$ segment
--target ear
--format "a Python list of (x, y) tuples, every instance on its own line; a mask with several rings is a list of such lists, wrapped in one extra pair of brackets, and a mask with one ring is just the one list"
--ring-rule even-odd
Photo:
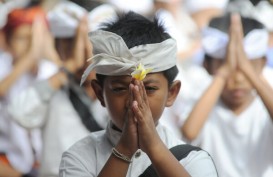
[(172, 106), (174, 102), (176, 99), (181, 87), (181, 82), (178, 80), (177, 80), (173, 82), (170, 87), (169, 90), (167, 101), (165, 105), (167, 107), (168, 107)]
[(101, 85), (97, 80), (93, 79), (91, 82), (91, 85), (96, 95), (96, 96), (99, 100), (102, 106), (105, 107), (105, 104), (103, 94), (103, 89)]

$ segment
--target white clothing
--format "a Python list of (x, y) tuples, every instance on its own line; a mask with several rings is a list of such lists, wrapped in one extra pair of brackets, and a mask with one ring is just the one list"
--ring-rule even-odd
[[(78, 142), (74, 145), (67, 151), (63, 154), (62, 159), (60, 166), (60, 176), (63, 177), (88, 176), (93, 177), (97, 176), (105, 164), (111, 154), (111, 150), (118, 142), (121, 136), (121, 132), (114, 130), (111, 123), (109, 123), (107, 129), (102, 131), (96, 132), (91, 134), (87, 137)], [(206, 152), (202, 151), (192, 151), (188, 156), (180, 161), (192, 177), (217, 176), (215, 168), (213, 162), (211, 158)], [(127, 174), (127, 177), (134, 177), (138, 176), (143, 173), (146, 168), (151, 164), (151, 162), (148, 157), (145, 153), (141, 151), (141, 155), (138, 157), (133, 157), (132, 162), (129, 167)], [(183, 142), (175, 138), (170, 134), (165, 127), (159, 124), (156, 128), (158, 132), (160, 137), (169, 149), (170, 148), (180, 144), (184, 144)]]
[[(29, 128), (42, 128), (43, 142), (43, 148), (40, 172), (40, 177), (54, 176), (58, 176), (58, 169), (61, 159), (61, 154), (77, 141), (86, 136), (90, 133), (82, 122), (77, 112), (73, 106), (65, 90), (59, 90), (57, 91), (52, 89), (47, 81), (43, 81), (38, 83), (21, 94), (18, 98), (13, 100), (13, 103), (10, 108), (15, 120), (23, 126)], [(107, 117), (106, 112), (98, 102), (93, 102), (91, 110), (94, 112), (98, 111), (101, 120), (97, 121), (102, 127), (106, 127)], [(94, 115), (95, 118), (99, 116)]]
[[(47, 61), (41, 61), (38, 66), (38, 72), (37, 76), (27, 73), (22, 74), (18, 79), (12, 86), (5, 96), (0, 99), (0, 151), (6, 154), (8, 159), (12, 166), (14, 168), (23, 173), (28, 173), (31, 169), (34, 162), (39, 157), (34, 157), (33, 148), (38, 156), (39, 156), (41, 149), (42, 144), (41, 143), (40, 131), (36, 130), (28, 131), (20, 126), (14, 121), (13, 122), (12, 117), (7, 110), (10, 104), (11, 100), (15, 98), (24, 90), (34, 83), (34, 81), (46, 78), (52, 75), (55, 71), (55, 65)], [(12, 62), (13, 60), (11, 56), (7, 53), (0, 53), (0, 64), (1, 68), (0, 73), (0, 82), (4, 79), (12, 72), (13, 68)]]
[(267, 111), (260, 98), (258, 96), (247, 109), (238, 116), (234, 115), (234, 113), (227, 108), (222, 103), (218, 103), (210, 115), (197, 139), (192, 143), (201, 145), (202, 148), (210, 153), (214, 160), (218, 170), (220, 177), (240, 177), (244, 176), (251, 177), (273, 177), (273, 123)]

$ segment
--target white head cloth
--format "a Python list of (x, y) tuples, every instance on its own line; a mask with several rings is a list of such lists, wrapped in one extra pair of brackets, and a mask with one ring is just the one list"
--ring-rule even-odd
[[(229, 38), (228, 34), (225, 33), (217, 29), (209, 27), (208, 27), (204, 29), (202, 42), (203, 48), (206, 54), (214, 58), (219, 59), (225, 59), (227, 46), (228, 44)], [(264, 29), (257, 29), (250, 31), (244, 38), (243, 42), (244, 48), (248, 58), (251, 59), (256, 59), (265, 56), (268, 48), (268, 32)]]
[(54, 37), (61, 38), (67, 38), (72, 37), (75, 35), (77, 27), (78, 27), (79, 21), (87, 12), (85, 9), (74, 3), (69, 1), (61, 1), (50, 11), (49, 11), (47, 16), (49, 23), (50, 29)]
[(273, 17), (273, 5), (271, 4), (267, 1), (261, 1), (257, 4), (256, 8), (256, 12), (254, 16), (257, 19), (265, 25), (268, 30), (272, 32), (273, 30), (273, 25), (272, 21)]
[(94, 70), (99, 74), (115, 76), (122, 75), (129, 75), (135, 70), (136, 66), (140, 63), (146, 68), (152, 68), (152, 72), (158, 72), (166, 70), (176, 65), (176, 53), (177, 55), (176, 41), (172, 38), (166, 40), (160, 43), (142, 45), (136, 46), (130, 49), (129, 50), (122, 37), (114, 33), (109, 32), (100, 30), (89, 33), (89, 38), (93, 45), (93, 52), (94, 56), (91, 58), (92, 62), (87, 68), (82, 76), (81, 84), (84, 82), (91, 71)]

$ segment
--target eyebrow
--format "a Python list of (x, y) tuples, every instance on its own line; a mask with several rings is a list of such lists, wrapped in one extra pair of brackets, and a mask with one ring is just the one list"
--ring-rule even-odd
[(144, 80), (144, 85), (147, 84), (156, 83), (160, 83), (160, 81), (155, 79), (149, 79), (145, 81)]
[(110, 81), (110, 84), (118, 84), (129, 85), (130, 84), (130, 80), (125, 79), (127, 80), (123, 79), (114, 79)]
[[(120, 78), (111, 80), (110, 84), (118, 84), (129, 85), (130, 83), (130, 81), (126, 79), (127, 80), (123, 79), (118, 79)], [(153, 78), (143, 81), (144, 85), (147, 84), (155, 83), (156, 84), (160, 83), (160, 81), (155, 79), (151, 79)]]

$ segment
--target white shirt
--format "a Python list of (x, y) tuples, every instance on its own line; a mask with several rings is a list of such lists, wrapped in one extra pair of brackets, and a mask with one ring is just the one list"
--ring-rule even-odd
[(202, 148), (210, 153), (216, 164), (220, 177), (240, 177), (244, 176), (251, 177), (273, 177), (273, 123), (268, 112), (258, 96), (245, 111), (238, 116), (228, 109), (221, 103), (219, 102), (211, 113), (198, 138), (192, 143), (196, 144), (200, 144)]
[[(81, 140), (75, 144), (67, 151), (63, 155), (62, 160), (60, 166), (60, 177), (68, 177), (83, 176), (96, 177), (99, 173), (105, 164), (111, 154), (112, 148), (116, 145), (119, 140), (121, 136), (121, 133), (111, 128), (113, 124), (109, 123), (106, 130), (93, 133)], [(180, 161), (181, 163), (190, 174), (192, 177), (217, 176), (214, 165), (210, 156), (206, 152), (202, 151), (192, 151), (188, 156)], [(132, 163), (130, 165), (127, 173), (127, 177), (136, 177), (143, 173), (146, 168), (152, 163), (144, 152), (141, 152), (141, 157), (133, 157)], [(184, 144), (183, 142), (174, 137), (168, 132), (166, 128), (159, 124), (156, 128), (158, 132), (160, 137), (169, 149), (170, 148), (180, 144)]]
[[(38, 72), (37, 76), (32, 75), (29, 73), (25, 73), (21, 75), (18, 79), (12, 86), (5, 96), (0, 99), (0, 152), (4, 152), (12, 166), (14, 168), (23, 173), (26, 173), (30, 171), (35, 160), (33, 153), (33, 149), (37, 152), (35, 154), (39, 156), (42, 146), (41, 142), (40, 131), (37, 129), (30, 131), (28, 131), (20, 126), (14, 121), (13, 122), (12, 117), (8, 111), (8, 107), (12, 99), (16, 98), (21, 92), (27, 88), (37, 80), (43, 79), (48, 77), (52, 75), (55, 71), (55, 66), (51, 63), (47, 61), (42, 60), (38, 66)], [(1, 81), (7, 77), (11, 73), (13, 69), (13, 65), (12, 64), (13, 60), (10, 54), (6, 53), (0, 53), (0, 64), (1, 68), (0, 73), (0, 79)]]
[[(43, 142), (43, 148), (40, 172), (40, 177), (54, 176), (58, 176), (60, 162), (62, 153), (77, 141), (86, 136), (90, 133), (82, 122), (77, 112), (74, 108), (65, 90), (60, 90), (56, 91), (52, 89), (47, 81), (43, 81), (36, 84), (23, 92), (14, 100), (10, 108), (10, 112), (12, 112), (14, 119), (23, 126), (31, 129), (36, 127), (42, 128)], [(106, 111), (100, 106), (98, 100), (92, 104), (92, 112), (99, 111), (101, 120), (97, 122), (103, 127), (106, 127), (107, 118)], [(99, 116), (94, 115), (95, 118)]]

